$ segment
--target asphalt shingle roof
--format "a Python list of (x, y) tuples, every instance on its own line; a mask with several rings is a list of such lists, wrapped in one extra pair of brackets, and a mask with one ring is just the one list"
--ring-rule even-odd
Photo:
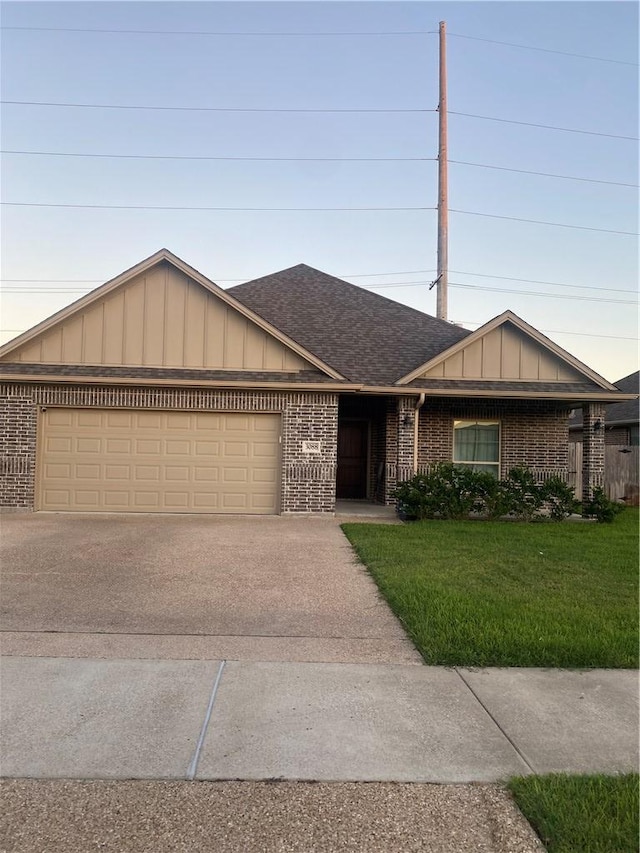
[[(619, 403), (607, 404), (605, 411), (605, 424), (622, 423), (636, 423), (640, 420), (639, 407), (639, 400), (626, 400)], [(640, 394), (640, 371), (637, 371), (613, 383), (617, 388), (626, 393)], [(582, 427), (583, 419), (582, 411), (577, 409), (569, 424), (572, 429)]]
[(155, 379), (211, 381), (236, 381), (318, 383), (333, 383), (340, 382), (315, 369), (291, 372), (274, 371), (222, 370), (146, 367), (131, 367), (55, 364), (46, 364), (22, 362), (0, 364), (1, 372), (7, 374), (42, 376), (72, 376), (103, 377), (113, 379), (123, 378), (130, 379)]
[(228, 293), (342, 374), (348, 380), (370, 385), (389, 385), (467, 336), (470, 332), (305, 265), (300, 265), (227, 289)]

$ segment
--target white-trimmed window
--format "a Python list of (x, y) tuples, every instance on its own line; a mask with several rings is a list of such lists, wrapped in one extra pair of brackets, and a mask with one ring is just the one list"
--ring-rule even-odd
[(454, 464), (493, 474), (497, 479), (500, 475), (500, 425), (499, 421), (481, 420), (454, 420), (453, 458)]

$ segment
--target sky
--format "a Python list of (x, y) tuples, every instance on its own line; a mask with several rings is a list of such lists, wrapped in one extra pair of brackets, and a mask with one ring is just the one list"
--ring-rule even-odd
[(1, 343), (12, 338), (165, 246), (223, 288), (302, 262), (430, 314), (436, 313), (437, 216), (438, 94), (438, 23), (446, 21), (449, 128), (449, 320), (473, 330), (508, 308), (612, 382), (638, 369), (638, 58), (638, 4), (624, 2), (149, 2), (9, 2), (1, 4), (2, 72)]

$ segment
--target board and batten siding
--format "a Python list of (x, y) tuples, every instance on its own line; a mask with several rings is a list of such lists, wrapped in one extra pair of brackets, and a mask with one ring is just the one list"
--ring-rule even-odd
[(569, 381), (583, 378), (579, 372), (511, 324), (505, 323), (434, 366), (424, 373), (421, 377), (436, 378), (481, 379), (491, 380)]
[(254, 370), (297, 372), (312, 367), (308, 362), (224, 301), (169, 264), (160, 264), (80, 312), (70, 317), (16, 351), (11, 358), (16, 362), (58, 364)]

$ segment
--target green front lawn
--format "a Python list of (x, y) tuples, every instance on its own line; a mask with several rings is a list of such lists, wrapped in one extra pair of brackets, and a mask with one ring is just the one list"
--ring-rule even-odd
[(520, 809), (536, 831), (550, 853), (635, 853), (639, 850), (638, 791), (639, 779), (637, 773), (621, 776), (572, 776), (555, 774), (547, 776), (531, 776), (512, 779), (508, 786)]
[(626, 509), (613, 524), (578, 523), (537, 523), (425, 521), (398, 526), (345, 523), (342, 528), (428, 664), (469, 666), (582, 667), (634, 668), (638, 665), (638, 510)]

